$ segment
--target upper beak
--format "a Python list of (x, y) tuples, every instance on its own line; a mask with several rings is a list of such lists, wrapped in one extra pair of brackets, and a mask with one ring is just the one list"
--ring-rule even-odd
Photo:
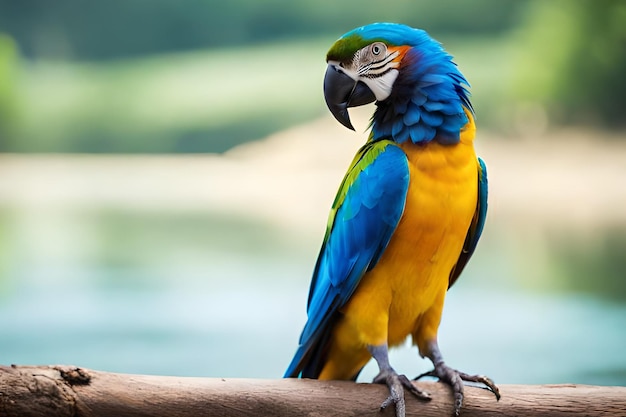
[(347, 108), (368, 104), (375, 101), (376, 97), (369, 87), (365, 83), (355, 80), (343, 72), (334, 65), (329, 63), (324, 79), (324, 94), (327, 106), (336, 119), (343, 125), (349, 129), (354, 130), (349, 117)]

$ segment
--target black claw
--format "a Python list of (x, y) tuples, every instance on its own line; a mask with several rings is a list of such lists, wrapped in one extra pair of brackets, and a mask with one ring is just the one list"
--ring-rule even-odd
[(390, 405), (394, 403), (397, 417), (404, 417), (406, 410), (406, 404), (404, 396), (404, 389), (406, 389), (417, 398), (421, 400), (427, 401), (431, 400), (430, 394), (417, 388), (405, 375), (400, 375), (392, 370), (380, 372), (374, 379), (373, 382), (380, 384), (386, 384), (389, 389), (390, 394), (383, 402), (380, 407), (381, 411), (388, 407)]
[(396, 371), (390, 366), (388, 356), (388, 349), (386, 344), (374, 346), (368, 346), (368, 349), (378, 364), (380, 371), (373, 381), (375, 383), (384, 384), (388, 387), (390, 395), (381, 404), (380, 409), (383, 410), (391, 404), (395, 404), (396, 417), (405, 417), (406, 405), (404, 395), (404, 389), (407, 389), (411, 394), (415, 395), (418, 399), (425, 400), (431, 400), (430, 395), (426, 392), (420, 390), (404, 375), (398, 375)]
[(423, 373), (413, 378), (413, 381), (416, 381), (425, 377), (437, 377), (437, 376), (434, 369), (433, 370), (426, 372)]
[(499, 390), (493, 381), (485, 376), (477, 375), (470, 375), (458, 371), (446, 365), (444, 362), (436, 340), (428, 342), (426, 349), (426, 355), (434, 363), (434, 369), (418, 376), (414, 379), (417, 380), (426, 376), (432, 376), (449, 385), (452, 389), (454, 397), (454, 415), (458, 416), (463, 405), (464, 393), (464, 385), (463, 381), (473, 382), (483, 384), (485, 388), (491, 391), (495, 396), (497, 400), (501, 399)]
[(391, 369), (385, 371), (381, 371), (372, 381), (375, 383), (388, 385), (390, 395), (383, 402), (380, 407), (381, 412), (383, 410), (391, 404), (395, 404), (396, 417), (404, 417), (406, 412), (406, 406), (404, 396), (404, 391), (402, 383), (397, 373)]
[(392, 404), (394, 403), (394, 398), (391, 396), (387, 397), (380, 406), (380, 411), (383, 411), (387, 407)]
[(464, 388), (463, 381), (478, 383), (482, 384), (495, 395), (496, 399), (499, 400), (501, 396), (498, 388), (490, 378), (480, 375), (471, 375), (461, 372), (449, 367), (442, 362), (440, 362), (435, 365), (435, 369), (421, 374), (414, 378), (415, 381), (427, 376), (439, 378), (440, 381), (446, 383), (453, 389), (454, 400), (454, 415), (459, 416), (462, 407), (464, 396)]
[(489, 378), (483, 375), (470, 375), (462, 372), (458, 372), (459, 376), (463, 381), (479, 383), (484, 385), (486, 389), (492, 392), (495, 396), (499, 402), (501, 395), (498, 388), (493, 381)]
[(432, 399), (429, 393), (421, 390), (414, 385), (405, 375), (398, 375), (400, 381), (404, 387), (406, 389), (410, 392), (417, 398), (421, 400), (428, 401)]

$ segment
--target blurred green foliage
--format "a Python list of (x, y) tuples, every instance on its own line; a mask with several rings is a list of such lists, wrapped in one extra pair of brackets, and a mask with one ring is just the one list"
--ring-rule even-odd
[(532, 2), (516, 39), (522, 48), (517, 64), (521, 78), (516, 85), (516, 92), (520, 97), (539, 101), (547, 107), (554, 121), (558, 123), (585, 125), (614, 128), (625, 128), (626, 89), (626, 4), (623, 0), (555, 0)]
[(472, 83), (473, 100), (481, 127), (514, 134), (539, 134), (549, 123), (623, 127), (626, 121), (622, 116), (626, 103), (626, 83), (622, 75), (626, 72), (626, 3), (621, 0), (553, 0), (479, 0), (460, 2), (451, 0), (397, 1), (392, 4), (370, 0), (306, 0), (301, 2), (240, 0), (224, 3), (195, 0), (176, 2), (165, 0), (115, 0), (90, 4), (79, 0), (27, 1), (0, 0), (0, 31), (10, 35), (0, 38), (0, 151), (33, 152), (218, 152), (316, 117), (325, 112), (320, 86), (324, 67), (323, 56), (331, 42), (348, 29), (374, 21), (396, 21), (423, 28), (445, 44)]
[(594, 294), (613, 301), (620, 302), (626, 301), (626, 280), (624, 280), (624, 271), (626, 271), (626, 259), (624, 255), (626, 246), (626, 230), (622, 226), (598, 230), (595, 235), (590, 235), (582, 238), (574, 233), (553, 236), (551, 244), (554, 254), (554, 263), (561, 272), (554, 277), (562, 277), (555, 283), (558, 289), (588, 294)]
[(237, 45), (332, 34), (336, 37), (351, 28), (376, 21), (396, 21), (423, 28), (434, 33), (495, 33), (503, 31), (515, 24), (520, 10), (529, 0), (476, 0), (469, 2), (460, 2), (453, 0), (397, 0), (392, 4), (378, 0), (304, 0), (296, 2), (284, 0), (236, 0), (225, 2), (194, 0), (175, 2), (168, 0), (113, 0), (105, 2), (87, 2), (80, 0), (28, 0), (24, 1), (0, 0), (0, 27), (16, 38), (25, 56), (33, 58), (94, 60), (117, 58), (165, 52)]
[(8, 142), (15, 134), (14, 130), (18, 115), (18, 100), (16, 86), (16, 79), (18, 71), (18, 55), (16, 46), (12, 38), (7, 35), (0, 33), (0, 151), (10, 148)]
[[(324, 61), (310, 51), (326, 47), (315, 41), (300, 41), (256, 46), (159, 55), (97, 63), (42, 62), (29, 66), (24, 75), (28, 80), (20, 89), (29, 108), (23, 115), (19, 134), (23, 139), (14, 144), (13, 150), (20, 152), (52, 152), (56, 151), (91, 152), (161, 153), (170, 152), (221, 152), (243, 142), (262, 138), (271, 133), (319, 116), (324, 105), (320, 92)], [(281, 62), (288, 54), (298, 65), (297, 70), (282, 70), (268, 66), (267, 62)], [(232, 65), (242, 61), (247, 65)]]

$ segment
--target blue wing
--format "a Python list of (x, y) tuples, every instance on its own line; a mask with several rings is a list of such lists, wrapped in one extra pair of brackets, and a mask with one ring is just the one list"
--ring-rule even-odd
[(357, 154), (341, 185), (332, 207), (326, 233), (314, 271), (309, 294), (307, 313), (308, 319), (300, 338), (300, 345), (284, 377), (298, 377), (317, 378), (323, 365), (325, 349), (337, 312), (350, 298), (364, 273), (374, 267), (387, 246), (404, 210), (409, 181), (408, 161), (404, 152), (391, 141), (385, 140), (367, 143)]
[(475, 213), (468, 232), (462, 251), (456, 264), (452, 270), (449, 279), (449, 288), (455, 283), (472, 255), (477, 245), (485, 223), (487, 212), (488, 186), (487, 171), (486, 166), (483, 160), (478, 157), (478, 199)]

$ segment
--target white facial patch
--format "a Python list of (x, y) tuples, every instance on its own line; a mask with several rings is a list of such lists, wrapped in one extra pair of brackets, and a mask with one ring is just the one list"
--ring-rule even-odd
[(393, 85), (397, 78), (399, 73), (398, 68), (399, 62), (395, 60), (399, 54), (398, 50), (390, 52), (385, 44), (381, 42), (375, 42), (355, 52), (350, 63), (342, 63), (338, 61), (328, 61), (328, 64), (335, 66), (339, 71), (344, 73), (357, 82), (361, 81), (368, 86), (375, 96), (377, 101), (382, 101), (388, 98), (391, 93)]
[(389, 69), (383, 74), (375, 78), (365, 77), (359, 79), (364, 83), (371, 89), (375, 96), (378, 101), (382, 101), (389, 97), (394, 83), (399, 73), (398, 69)]

